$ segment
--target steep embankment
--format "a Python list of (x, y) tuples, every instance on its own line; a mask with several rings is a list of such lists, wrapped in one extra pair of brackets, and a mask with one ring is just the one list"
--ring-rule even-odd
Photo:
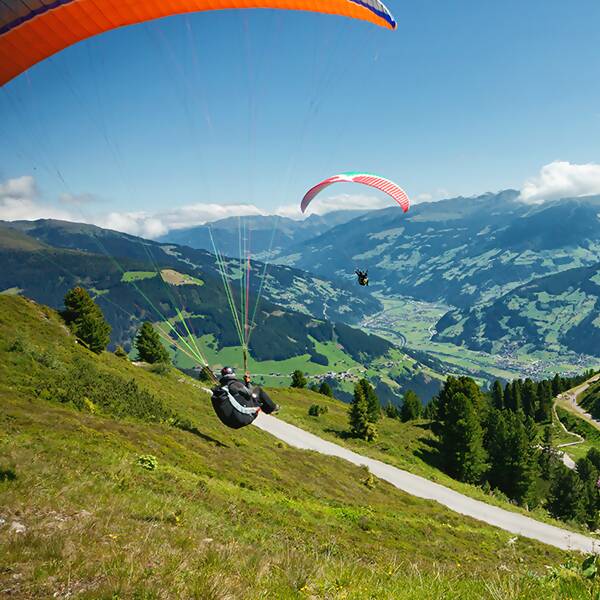
[(296, 450), (253, 427), (234, 433), (223, 428), (210, 411), (207, 397), (196, 383), (175, 371), (167, 375), (152, 373), (106, 353), (97, 358), (76, 343), (53, 312), (21, 298), (3, 296), (0, 300), (0, 548), (3, 561), (0, 577), (0, 593), (22, 598), (75, 597), (320, 598), (388, 598), (455, 597), (556, 598), (583, 593), (592, 585), (578, 578), (551, 580), (542, 576), (546, 566), (565, 559), (564, 553), (528, 540), (511, 541), (509, 534), (451, 512), (437, 504), (410, 497), (347, 462)]

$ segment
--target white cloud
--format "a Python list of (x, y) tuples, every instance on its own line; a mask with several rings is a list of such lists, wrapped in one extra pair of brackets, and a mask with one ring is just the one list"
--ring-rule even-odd
[(61, 195), (59, 199), (61, 204), (79, 206), (91, 204), (98, 201), (98, 197), (92, 194), (82, 193), (84, 194), (65, 194), (67, 193)]
[(585, 164), (575, 164), (565, 161), (555, 161), (542, 167), (539, 174), (525, 182), (520, 194), (520, 199), (525, 202), (536, 203), (570, 197), (575, 197), (600, 194), (600, 164), (591, 163)]
[(233, 216), (261, 215), (266, 213), (253, 205), (240, 204), (232, 205), (206, 204), (194, 204), (172, 209), (171, 211), (153, 214), (142, 212), (112, 212), (92, 219), (94, 223), (102, 227), (148, 238), (155, 238), (165, 235), (168, 231), (192, 227), (213, 221)]
[(34, 220), (42, 218), (49, 218), (69, 220), (74, 220), (72, 215), (66, 211), (44, 203), (39, 200), (39, 193), (34, 178), (30, 176), (23, 176), (18, 178), (10, 179), (3, 183), (0, 183), (0, 220), (12, 221), (17, 220)]

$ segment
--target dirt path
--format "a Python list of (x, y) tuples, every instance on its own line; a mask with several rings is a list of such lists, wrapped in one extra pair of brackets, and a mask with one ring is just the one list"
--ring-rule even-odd
[(563, 406), (563, 407), (577, 413), (600, 430), (600, 421), (596, 420), (577, 403), (577, 397), (593, 383), (600, 379), (600, 374), (593, 377), (582, 384), (558, 395), (556, 401), (558, 404), (562, 403), (567, 406)]

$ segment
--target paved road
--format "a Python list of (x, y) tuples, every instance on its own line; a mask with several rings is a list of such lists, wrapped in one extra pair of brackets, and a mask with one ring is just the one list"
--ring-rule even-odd
[(456, 512), (471, 517), (515, 534), (540, 541), (564, 550), (573, 550), (589, 553), (600, 553), (600, 541), (547, 524), (539, 522), (526, 516), (489, 505), (416, 475), (407, 472), (377, 460), (360, 455), (350, 450), (321, 438), (271, 416), (261, 413), (254, 423), (258, 427), (294, 447), (314, 451), (343, 459), (360, 466), (365, 465), (376, 476), (388, 482), (403, 491), (417, 497), (436, 501)]

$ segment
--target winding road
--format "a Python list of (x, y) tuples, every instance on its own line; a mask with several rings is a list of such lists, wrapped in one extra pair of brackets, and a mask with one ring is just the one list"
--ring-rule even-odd
[(417, 497), (435, 501), (456, 512), (518, 535), (536, 540), (561, 549), (600, 554), (600, 541), (595, 539), (535, 520), (519, 513), (506, 510), (469, 497), (448, 488), (375, 459), (363, 456), (339, 445), (328, 441), (278, 419), (261, 413), (254, 423), (260, 429), (296, 448), (315, 451), (325, 455), (337, 457), (359, 466), (365, 466), (377, 477), (388, 482), (400, 490)]

